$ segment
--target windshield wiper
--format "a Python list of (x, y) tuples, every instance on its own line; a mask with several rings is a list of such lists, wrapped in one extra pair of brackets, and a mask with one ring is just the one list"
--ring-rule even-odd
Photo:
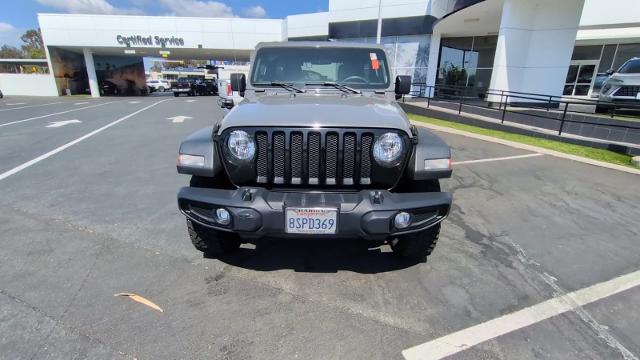
[(290, 83), (278, 82), (254, 82), (253, 85), (264, 86), (277, 86), (285, 89), (291, 91), (298, 93), (303, 93), (304, 91), (294, 86)]
[(306, 82), (305, 85), (313, 85), (330, 86), (347, 93), (361, 94), (361, 91), (345, 85), (334, 82)]

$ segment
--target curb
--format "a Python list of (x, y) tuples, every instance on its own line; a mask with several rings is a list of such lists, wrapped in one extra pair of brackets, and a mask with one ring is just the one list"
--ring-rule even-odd
[(620, 165), (618, 165), (568, 154), (556, 151), (534, 146), (488, 136), (450, 128), (426, 123), (414, 120), (410, 120), (412, 124), (443, 132), (459, 135), (472, 138), (504, 145), (520, 149), (527, 150), (556, 157), (575, 161), (591, 165), (620, 171), (636, 175), (640, 175), (640, 169), (635, 169)]

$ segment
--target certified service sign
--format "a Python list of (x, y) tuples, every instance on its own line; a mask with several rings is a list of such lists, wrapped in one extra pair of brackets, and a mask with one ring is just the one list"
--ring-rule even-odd
[(118, 43), (127, 47), (136, 46), (158, 46), (162, 48), (184, 46), (184, 39), (182, 38), (171, 36), (173, 37), (166, 37), (147, 35), (149, 36), (133, 35), (129, 36), (117, 35), (116, 39)]

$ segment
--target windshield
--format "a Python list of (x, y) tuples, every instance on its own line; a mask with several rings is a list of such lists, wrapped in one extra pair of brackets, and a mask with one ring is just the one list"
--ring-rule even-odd
[(628, 61), (620, 67), (618, 73), (640, 73), (640, 59), (634, 59)]
[(299, 47), (293, 48), (283, 47), (279, 48), (262, 48), (256, 53), (253, 70), (251, 77), (251, 83), (256, 87), (267, 86), (273, 82), (291, 83), (303, 85), (307, 83), (322, 82), (334, 82), (356, 88), (369, 88), (380, 89), (389, 87), (388, 68), (384, 51), (378, 49), (356, 48)]

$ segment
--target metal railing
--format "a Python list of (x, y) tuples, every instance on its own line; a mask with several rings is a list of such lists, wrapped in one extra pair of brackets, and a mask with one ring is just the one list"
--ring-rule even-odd
[[(603, 126), (625, 130), (640, 131), (640, 122), (635, 123), (634, 121), (640, 121), (640, 105), (636, 103), (610, 102), (601, 101), (597, 99), (579, 98), (493, 89), (450, 85), (427, 85), (423, 83), (412, 83), (411, 98), (426, 99), (427, 108), (431, 107), (431, 102), (435, 101), (456, 104), (458, 113), (461, 114), (464, 106), (488, 109), (501, 112), (499, 116), (503, 124), (508, 113), (518, 114), (560, 122), (557, 131), (560, 136), (565, 129), (565, 123), (577, 123), (598, 126)], [(589, 108), (593, 110), (594, 105), (597, 109), (604, 108), (608, 109), (608, 115), (617, 121), (597, 122), (603, 118), (594, 114), (593, 111), (581, 111), (581, 108)], [(568, 114), (578, 114), (585, 115), (580, 121), (572, 116), (567, 117)]]

